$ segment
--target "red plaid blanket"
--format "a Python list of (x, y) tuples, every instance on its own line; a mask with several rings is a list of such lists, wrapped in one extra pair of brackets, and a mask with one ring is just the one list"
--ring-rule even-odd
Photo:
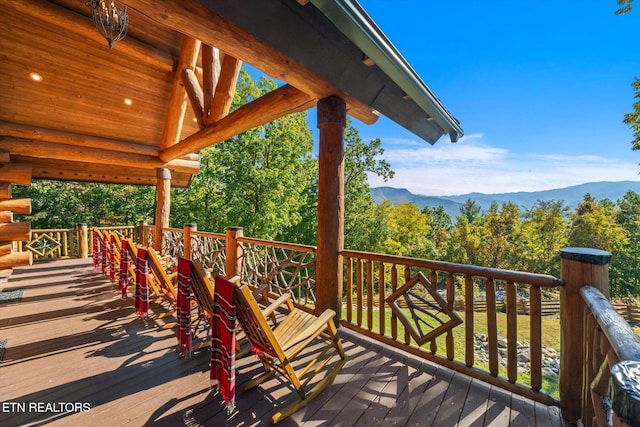
[(138, 259), (136, 287), (136, 295), (135, 306), (139, 313), (139, 317), (146, 317), (147, 315), (149, 302), (148, 295), (149, 297), (148, 286), (148, 267), (147, 250), (142, 247), (138, 249)]
[(129, 257), (128, 242), (125, 238), (122, 242), (121, 256), (120, 263), (119, 284), (119, 288), (121, 292), (122, 298), (126, 298), (127, 294), (127, 288), (129, 277), (129, 273), (128, 269), (129, 265)]
[(191, 325), (191, 261), (181, 257), (178, 260), (178, 285), (177, 308), (177, 331), (180, 355), (190, 356), (192, 346)]
[(212, 387), (218, 389), (227, 407), (227, 413), (231, 413), (235, 406), (235, 353), (236, 309), (234, 297), (235, 284), (220, 275), (215, 278), (215, 285), (212, 328), (210, 375)]

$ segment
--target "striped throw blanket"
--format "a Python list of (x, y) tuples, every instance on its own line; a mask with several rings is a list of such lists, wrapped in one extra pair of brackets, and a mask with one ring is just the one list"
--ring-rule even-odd
[(191, 324), (191, 260), (180, 257), (178, 261), (177, 320), (177, 328), (179, 351), (180, 354), (186, 357), (190, 356), (192, 347)]
[(222, 276), (217, 276), (215, 280), (214, 305), (213, 309), (210, 375), (212, 388), (218, 389), (225, 403), (228, 415), (232, 412), (235, 406), (235, 377), (236, 309), (234, 296), (235, 284)]
[(146, 317), (147, 315), (149, 304), (148, 277), (148, 267), (147, 250), (141, 247), (138, 251), (137, 279), (136, 282), (136, 304), (135, 306), (139, 313), (139, 317)]
[(128, 240), (124, 239), (122, 242), (121, 255), (120, 262), (119, 285), (119, 290), (120, 288), (122, 298), (126, 298), (127, 294), (127, 288), (129, 277), (129, 257)]

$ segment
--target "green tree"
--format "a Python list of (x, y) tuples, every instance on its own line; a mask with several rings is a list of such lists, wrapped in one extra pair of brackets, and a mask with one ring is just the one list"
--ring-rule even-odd
[(134, 224), (141, 220), (154, 216), (154, 197), (155, 193), (152, 187), (140, 186), (105, 184), (42, 180), (34, 180), (30, 187), (14, 186), (12, 190), (12, 195), (17, 198), (22, 197), (30, 198), (32, 202), (32, 214), (16, 216), (20, 221), (30, 221), (32, 229), (59, 228), (70, 228), (75, 227), (77, 223), (86, 223), (92, 226), (100, 226)]
[(617, 203), (618, 208), (617, 215), (617, 222), (623, 229), (627, 238), (627, 242), (620, 251), (615, 260), (616, 272), (616, 293), (620, 295), (640, 295), (640, 194), (629, 190)]
[(601, 249), (615, 254), (626, 243), (627, 239), (623, 229), (616, 221), (616, 213), (611, 208), (607, 208), (598, 203), (592, 195), (586, 194), (583, 200), (576, 209), (574, 213), (570, 215), (571, 220), (569, 228), (568, 241), (569, 245), (575, 247), (583, 247)]
[(569, 208), (561, 201), (548, 200), (548, 201), (537, 200), (532, 208), (525, 211), (521, 228), (521, 234), (525, 249), (523, 253), (525, 269), (532, 272), (560, 276), (560, 252), (562, 248), (567, 246), (567, 217)]
[(616, 15), (622, 15), (628, 12), (632, 9), (634, 0), (617, 0), (617, 3), (619, 7), (615, 12)]
[(422, 213), (427, 217), (427, 223), (429, 224), (430, 228), (427, 238), (433, 242), (435, 246), (435, 259), (445, 260), (449, 255), (453, 230), (454, 230), (451, 218), (442, 205), (439, 206), (434, 208), (426, 206), (422, 209)]
[(632, 150), (640, 150), (640, 79), (635, 78), (632, 84), (632, 86), (635, 92), (634, 98), (638, 100), (633, 105), (633, 112), (625, 114), (624, 121), (625, 124), (629, 125), (633, 132)]
[(386, 181), (394, 176), (390, 164), (381, 158), (384, 152), (380, 139), (372, 139), (367, 144), (363, 142), (356, 129), (348, 119), (345, 131), (345, 238), (344, 246), (350, 249), (368, 251), (379, 251), (386, 234), (384, 215), (385, 210), (374, 201), (367, 178), (367, 173), (373, 173), (381, 177)]
[(498, 204), (494, 202), (486, 214), (481, 226), (482, 244), (480, 248), (481, 261), (483, 265), (495, 268), (514, 269), (519, 269), (521, 262), (522, 246), (522, 242), (520, 230), (520, 223), (521, 213), (519, 208), (512, 202), (507, 202), (503, 203), (502, 207), (498, 209)]
[[(176, 217), (182, 219), (190, 218), (201, 219), (208, 231), (220, 231), (227, 226), (236, 225), (244, 227), (246, 235), (267, 239), (305, 241), (305, 236), (292, 236), (302, 219), (301, 210), (308, 205), (308, 186), (317, 169), (312, 153), (313, 143), (305, 112), (291, 114), (240, 134), (224, 142), (205, 149), (202, 154), (203, 169), (198, 175), (192, 188), (177, 195)], [(276, 83), (264, 77), (255, 82), (244, 69), (240, 74), (232, 109), (237, 108), (275, 89)]]
[(426, 215), (422, 214), (418, 206), (413, 203), (407, 203), (394, 206), (389, 203), (384, 203), (385, 207), (388, 233), (385, 241), (383, 247), (385, 253), (396, 255), (430, 259), (434, 258), (435, 250), (435, 245), (427, 237), (430, 230)]

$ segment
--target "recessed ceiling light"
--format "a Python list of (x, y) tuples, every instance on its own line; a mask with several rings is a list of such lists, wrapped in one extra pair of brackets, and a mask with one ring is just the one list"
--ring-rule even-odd
[(43, 80), (42, 76), (40, 74), (33, 72), (29, 74), (30, 78), (34, 81), (38, 82)]
[(127, 98), (125, 98), (124, 101), (125, 104), (130, 106), (133, 103), (131, 99)]

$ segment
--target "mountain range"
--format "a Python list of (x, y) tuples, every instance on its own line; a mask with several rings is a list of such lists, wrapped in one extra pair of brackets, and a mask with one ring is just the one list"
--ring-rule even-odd
[(631, 191), (640, 193), (640, 182), (630, 181), (610, 182), (604, 181), (588, 183), (562, 188), (540, 191), (487, 194), (483, 193), (470, 193), (461, 195), (441, 196), (431, 196), (415, 194), (404, 188), (380, 187), (371, 188), (371, 193), (377, 203), (388, 200), (397, 205), (397, 204), (413, 202), (421, 208), (428, 206), (432, 208), (443, 206), (446, 212), (454, 219), (459, 215), (461, 206), (469, 199), (473, 201), (486, 212), (494, 201), (501, 205), (505, 202), (511, 202), (523, 209), (529, 209), (539, 200), (562, 200), (571, 210), (575, 209), (587, 193), (591, 194), (596, 200), (609, 199), (615, 202), (623, 197), (626, 192)]

